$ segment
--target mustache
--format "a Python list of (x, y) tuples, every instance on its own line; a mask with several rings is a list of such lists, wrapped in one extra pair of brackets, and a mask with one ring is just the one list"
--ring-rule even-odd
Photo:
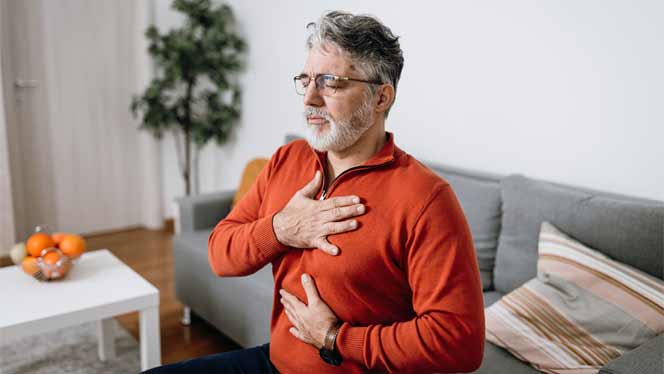
[(330, 120), (332, 119), (328, 112), (314, 107), (306, 107), (303, 112), (303, 115), (305, 119), (308, 117), (313, 116), (317, 116), (322, 117), (329, 121)]

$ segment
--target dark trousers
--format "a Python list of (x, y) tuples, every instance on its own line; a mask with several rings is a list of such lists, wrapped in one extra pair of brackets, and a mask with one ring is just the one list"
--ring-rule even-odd
[(269, 360), (269, 343), (263, 345), (247, 349), (232, 351), (200, 357), (158, 367), (148, 370), (142, 373), (155, 374), (188, 373), (206, 373), (251, 374), (275, 374), (279, 373)]

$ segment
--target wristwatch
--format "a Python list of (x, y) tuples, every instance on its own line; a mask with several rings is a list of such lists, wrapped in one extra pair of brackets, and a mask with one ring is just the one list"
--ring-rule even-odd
[(331, 365), (336, 366), (340, 366), (343, 360), (336, 348), (336, 338), (342, 324), (343, 323), (339, 322), (332, 326), (327, 332), (325, 338), (324, 345), (319, 351), (320, 356), (323, 361)]

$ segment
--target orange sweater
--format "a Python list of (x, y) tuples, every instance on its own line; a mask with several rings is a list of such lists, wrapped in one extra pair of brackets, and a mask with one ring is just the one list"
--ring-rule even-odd
[[(304, 140), (294, 141), (278, 149), (249, 192), (214, 229), (209, 238), (209, 260), (212, 270), (219, 276), (250, 275), (271, 262), (275, 284), (271, 324), (270, 359), (281, 373), (339, 373), (390, 372), (399, 373), (466, 372), (477, 369), (482, 359), (484, 342), (484, 322), (483, 301), (478, 267), (471, 236), (464, 214), (450, 185), (394, 144), (392, 134), (387, 133), (388, 139), (384, 147), (368, 161), (339, 175), (326, 192), (326, 197), (356, 194), (366, 206), (366, 214), (357, 217), (358, 229), (350, 232), (328, 236), (328, 240), (340, 249), (340, 255), (331, 256), (319, 250), (305, 250), (287, 247), (277, 241), (272, 228), (272, 217), (285, 206), (295, 192), (311, 180), (316, 170), (324, 171), (326, 153), (314, 152)], [(278, 289), (284, 288), (306, 303), (306, 297), (299, 278), (305, 272), (313, 276), (321, 297), (343, 323), (337, 338), (337, 347), (344, 360), (340, 367), (331, 366), (322, 361), (316, 348), (300, 341), (289, 333), (290, 323), (279, 300)]]

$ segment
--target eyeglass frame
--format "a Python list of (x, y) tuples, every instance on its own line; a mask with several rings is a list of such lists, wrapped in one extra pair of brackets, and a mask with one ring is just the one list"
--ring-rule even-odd
[[(323, 76), (331, 77), (337, 81), (353, 81), (365, 83), (370, 84), (381, 85), (385, 83), (379, 81), (373, 80), (367, 80), (359, 79), (343, 76), (338, 76), (333, 74), (325, 73), (320, 74), (316, 74), (313, 78), (316, 90), (320, 92), (320, 88), (317, 81), (318, 81), (319, 77), (325, 77)], [(307, 75), (303, 73), (296, 76), (293, 79), (295, 87), (296, 93), (301, 96), (305, 96), (306, 95), (306, 88), (308, 88), (312, 78)], [(305, 77), (307, 77), (311, 80), (307, 86), (302, 86), (305, 88), (305, 92), (301, 94), (297, 91), (298, 85), (298, 81)], [(331, 94), (335, 94), (338, 87), (334, 87), (334, 92)]]

